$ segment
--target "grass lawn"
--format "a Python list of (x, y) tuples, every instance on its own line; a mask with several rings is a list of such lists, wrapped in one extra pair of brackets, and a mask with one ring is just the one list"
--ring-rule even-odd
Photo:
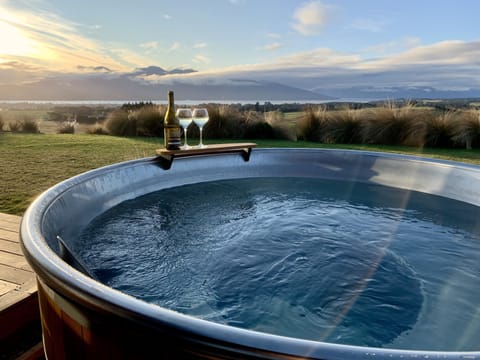
[[(155, 150), (163, 145), (163, 139), (129, 138), (122, 138), (109, 136), (89, 135), (50, 135), (40, 134), (36, 135), (0, 133), (0, 182), (1, 186), (0, 199), (0, 212), (21, 215), (36, 196), (56, 183), (80, 173), (109, 164), (155, 155)], [(392, 152), (426, 156), (471, 163), (480, 164), (480, 150), (420, 149), (396, 146), (338, 145), (326, 145), (301, 141), (295, 142), (283, 140), (253, 140), (261, 147), (309, 147), (355, 149)], [(195, 144), (195, 140), (191, 139), (191, 144)]]

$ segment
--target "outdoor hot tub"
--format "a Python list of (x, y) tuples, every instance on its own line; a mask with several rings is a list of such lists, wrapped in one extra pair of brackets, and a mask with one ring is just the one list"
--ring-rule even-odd
[[(245, 157), (235, 153), (213, 154), (179, 158), (165, 166), (165, 160), (154, 157), (125, 162), (97, 169), (67, 180), (46, 191), (33, 202), (23, 217), (20, 234), (23, 252), (37, 275), (44, 347), (49, 359), (99, 358), (224, 359), (428, 359), (480, 359), (480, 310), (475, 301), (480, 270), (476, 268), (477, 259), (468, 259), (458, 250), (466, 233), (470, 235), (467, 254), (476, 254), (479, 230), (475, 221), (480, 201), (480, 167), (471, 165), (402, 155), (358, 151), (307, 149), (255, 149)], [(183, 238), (195, 242), (194, 253), (203, 247), (196, 241), (216, 231), (196, 232), (193, 227), (171, 245), (169, 232), (159, 244), (141, 249), (147, 234), (134, 233), (132, 245), (115, 244), (116, 235), (91, 245), (84, 232), (105, 215), (122, 206), (124, 212), (135, 207), (142, 214), (142, 206), (131, 202), (155, 193), (160, 200), (165, 192), (169, 197), (164, 205), (150, 205), (157, 217), (147, 225), (165, 231), (167, 224), (156, 225), (173, 212), (178, 220), (192, 206), (204, 211), (211, 206), (222, 206), (206, 219), (219, 215), (213, 223), (228, 230), (220, 237), (223, 245), (248, 231), (239, 231), (239, 223), (254, 213), (260, 232), (270, 221), (262, 206), (268, 207), (269, 211), (283, 211), (286, 220), (298, 214), (306, 204), (313, 207), (305, 224), (288, 223), (289, 241), (294, 245), (297, 233), (308, 239), (315, 237), (311, 250), (300, 249), (291, 261), (295, 269), (302, 269), (309, 260), (312, 267), (303, 273), (296, 273), (295, 281), (308, 287), (308, 297), (301, 288), (299, 298), (308, 298), (308, 305), (300, 304), (301, 299), (282, 300), (268, 287), (266, 310), (250, 316), (258, 327), (249, 328), (230, 320), (220, 321), (167, 307), (143, 297), (136, 279), (125, 285), (111, 285), (121, 276), (110, 271), (109, 261), (116, 261), (115, 257), (142, 257), (142, 262), (132, 271), (141, 279), (139, 270), (151, 254), (162, 253), (165, 261), (170, 260), (166, 242), (173, 251)], [(330, 316), (336, 321), (327, 320), (330, 336), (319, 337), (301, 323), (334, 308), (330, 304), (343, 296), (342, 287), (349, 291), (348, 282), (332, 280), (332, 269), (344, 269), (351, 263), (344, 258), (337, 264), (338, 255), (327, 257), (322, 267), (316, 266), (314, 254), (325, 256), (324, 242), (342, 234), (345, 225), (350, 225), (352, 233), (367, 234), (365, 245), (347, 242), (342, 252), (354, 258), (380, 234), (389, 240), (383, 243), (382, 256), (374, 262), (365, 257), (359, 259), (368, 274), (357, 281), (359, 290), (369, 291), (370, 283), (377, 283), (380, 289), (364, 296), (360, 291)], [(416, 252), (404, 256), (399, 249), (410, 247), (402, 239), (392, 242), (390, 234), (397, 234), (402, 224), (391, 228), (382, 225), (366, 231), (358, 210), (382, 224), (381, 214), (385, 213), (389, 224), (399, 224), (397, 219), (406, 218), (429, 238), (425, 223), (440, 224), (445, 239), (441, 243), (434, 238), (422, 245), (428, 255), (431, 248), (435, 258)], [(212, 267), (212, 274), (217, 280), (209, 286), (208, 272), (202, 281), (191, 280), (193, 287), (215, 291), (215, 307), (233, 301), (232, 289), (249, 281), (235, 280), (227, 286), (230, 276), (215, 274), (217, 267)], [(362, 321), (362, 333), (383, 335), (395, 328), (384, 344), (369, 346), (343, 340), (334, 325), (347, 329), (355, 319)], [(289, 212), (261, 195), (268, 190), (283, 200), (283, 191), (273, 188), (276, 180), (283, 181), (281, 189), (295, 189), (302, 201)], [(427, 270), (432, 278), (443, 271), (451, 276), (447, 285), (433, 290), (439, 301), (425, 295), (431, 281), (418, 275)], [(228, 248), (229, 261), (226, 267), (237, 273), (249, 270), (254, 251), (247, 252), (241, 260)], [(335, 210), (327, 211), (303, 191), (303, 183), (313, 187), (331, 187), (322, 196)], [(440, 345), (416, 345), (416, 338), (422, 336), (436, 337), (436, 329), (450, 328), (459, 338), (454, 340), (447, 332), (438, 335)], [(267, 283), (283, 271), (286, 278), (292, 274), (275, 260), (268, 270)], [(195, 276), (201, 266), (190, 264), (179, 257), (168, 268), (182, 267)], [(461, 270), (450, 264), (434, 266), (443, 253), (462, 264)], [(381, 287), (395, 273), (401, 274), (406, 285), (399, 289), (394, 281), (387, 287)], [(276, 320), (298, 327), (291, 333), (276, 332)], [(150, 292), (164, 293), (162, 285), (169, 283), (168, 274), (161, 277)], [(327, 302), (317, 294), (327, 285), (335, 289)], [(282, 321), (283, 311), (292, 307), (297, 316), (294, 321)], [(370, 299), (393, 288), (387, 304)], [(362, 313), (355, 304), (362, 302), (376, 310), (372, 315)], [(205, 195), (188, 203), (181, 197), (188, 191)], [(326, 222), (325, 232), (313, 234), (316, 219)], [(274, 314), (267, 320), (269, 328), (255, 322), (270, 310)], [(344, 208), (355, 205), (353, 218), (342, 220)], [(379, 194), (377, 204), (362, 192), (364, 187)], [(260, 250), (262, 241), (275, 236), (269, 228), (255, 244)], [(211, 183), (227, 190), (224, 197), (206, 187)], [(383, 315), (396, 314), (391, 320), (378, 319), (374, 313)], [(274, 242), (290, 251), (284, 240), (275, 237)], [(458, 226), (455, 216), (470, 221), (467, 225)], [(351, 277), (364, 271), (352, 264)], [(172, 202), (180, 203), (182, 212), (169, 207)], [(424, 203), (422, 195), (434, 198), (430, 205)], [(403, 208), (408, 202), (417, 202), (414, 209)], [(212, 198), (212, 204), (204, 207), (203, 200)], [(335, 200), (341, 184), (342, 200)], [(107, 273), (112, 283), (102, 279), (102, 273)], [(419, 325), (420, 319), (432, 319), (425, 325)], [(246, 200), (236, 204), (241, 192)], [(126, 226), (117, 236), (123, 236), (130, 226)], [(447, 247), (449, 241), (455, 243), (451, 250)], [(174, 235), (182, 226), (172, 229)], [(396, 191), (403, 195), (389, 195)], [(109, 229), (106, 224), (98, 227)]]

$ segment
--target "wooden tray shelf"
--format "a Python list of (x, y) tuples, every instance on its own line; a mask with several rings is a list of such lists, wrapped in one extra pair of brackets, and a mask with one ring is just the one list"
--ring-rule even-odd
[(166, 170), (170, 169), (174, 159), (176, 158), (196, 156), (205, 155), (209, 155), (225, 153), (239, 153), (245, 161), (249, 161), (252, 148), (256, 147), (257, 143), (231, 143), (227, 144), (218, 144), (206, 145), (202, 147), (193, 146), (187, 149), (173, 150), (168, 150), (164, 148), (156, 150), (157, 155), (157, 159), (159, 162), (161, 167)]

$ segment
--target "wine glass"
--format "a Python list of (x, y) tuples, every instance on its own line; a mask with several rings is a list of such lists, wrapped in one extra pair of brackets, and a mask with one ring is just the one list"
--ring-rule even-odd
[(187, 142), (187, 129), (190, 124), (192, 121), (192, 112), (190, 109), (182, 108), (178, 108), (176, 112), (176, 117), (178, 118), (180, 126), (183, 128), (184, 136), (184, 145), (180, 148), (184, 149), (188, 149), (189, 147), (188, 143)]
[(192, 117), (193, 115), (193, 122), (199, 127), (200, 133), (200, 139), (199, 146), (200, 148), (205, 147), (205, 146), (202, 141), (202, 132), (204, 125), (208, 122), (209, 118), (209, 116), (208, 112), (206, 108), (195, 108), (194, 107)]

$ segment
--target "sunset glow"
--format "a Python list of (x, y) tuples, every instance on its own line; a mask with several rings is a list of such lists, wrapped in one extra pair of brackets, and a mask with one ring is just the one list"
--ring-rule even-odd
[(30, 39), (18, 29), (8, 23), (5, 19), (5, 14), (2, 14), (0, 18), (0, 32), (1, 36), (0, 49), (0, 54), (4, 56), (6, 55), (17, 56), (40, 56), (41, 54), (36, 43)]

